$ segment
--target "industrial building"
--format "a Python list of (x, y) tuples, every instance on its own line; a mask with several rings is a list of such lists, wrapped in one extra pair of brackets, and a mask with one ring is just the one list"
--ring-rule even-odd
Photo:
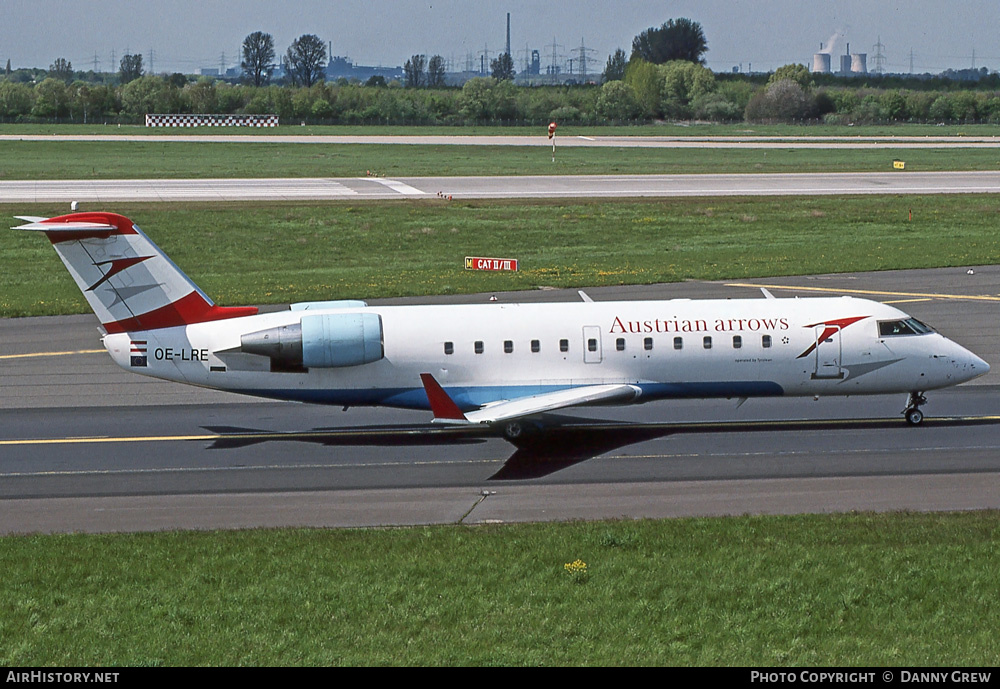
[[(850, 53), (850, 44), (848, 43), (844, 54), (839, 56), (839, 69), (835, 74), (843, 76), (868, 75), (867, 53)], [(813, 55), (812, 72), (822, 74), (832, 74), (832, 56), (829, 51), (824, 51), (821, 43), (821, 50)]]

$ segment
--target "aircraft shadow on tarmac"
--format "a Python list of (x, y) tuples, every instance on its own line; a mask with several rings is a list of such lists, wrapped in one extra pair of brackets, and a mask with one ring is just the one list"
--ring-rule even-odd
[[(657, 424), (638, 424), (604, 420), (586, 420), (548, 415), (540, 419), (540, 427), (510, 442), (517, 449), (488, 480), (525, 480), (543, 477), (606, 453), (634, 444), (677, 434), (708, 433), (740, 433), (850, 429), (888, 430), (906, 428), (904, 421), (893, 419), (847, 419), (806, 421), (700, 422)], [(502, 437), (496, 429), (464, 428), (432, 426), (380, 426), (323, 428), (300, 432), (282, 432), (227, 426), (203, 426), (206, 430), (221, 435), (209, 445), (209, 449), (232, 449), (263, 443), (296, 441), (331, 446), (374, 446), (409, 447), (439, 445), (468, 445), (485, 443), (489, 438)], [(999, 425), (997, 418), (939, 417), (926, 419), (924, 427)]]

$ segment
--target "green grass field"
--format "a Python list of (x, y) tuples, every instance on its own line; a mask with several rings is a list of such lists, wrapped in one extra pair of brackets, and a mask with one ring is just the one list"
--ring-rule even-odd
[[(225, 305), (533, 289), (547, 286), (572, 287), (760, 277), (766, 276), (1000, 263), (1000, 197), (988, 195), (671, 199), (666, 200), (494, 202), (397, 201), (370, 203), (275, 203), (247, 205), (123, 204), (110, 209), (130, 216), (217, 302)], [(7, 231), (0, 246), (0, 317), (86, 312), (87, 306), (49, 244), (35, 233)], [(463, 270), (466, 255), (515, 257), (521, 260), (520, 272), (499, 274)], [(14, 225), (13, 215), (65, 213), (64, 206), (4, 206), (0, 211)]]
[[(6, 537), (0, 552), (4, 581), (0, 602), (0, 661), (8, 666), (259, 665), (516, 665), (957, 666), (995, 665), (1000, 646), (993, 621), (1000, 613), (1000, 575), (997, 570), (998, 516), (994, 511), (969, 513), (762, 517), (467, 527), (451, 526), (385, 530), (261, 530), (240, 532)], [(586, 565), (571, 573), (565, 565), (579, 560)]]
[[(1000, 125), (982, 124), (945, 125), (927, 124), (860, 125), (788, 124), (750, 124), (745, 122), (733, 124), (668, 122), (641, 125), (623, 126), (588, 125), (560, 123), (557, 132), (559, 137), (579, 136), (748, 136), (771, 137), (810, 136), (863, 137), (921, 136), (1000, 136)], [(112, 135), (222, 135), (227, 134), (252, 135), (264, 138), (276, 135), (449, 135), (453, 136), (490, 135), (546, 135), (546, 126), (493, 126), (489, 125), (457, 126), (336, 125), (332, 126), (314, 125), (301, 126), (297, 123), (286, 122), (277, 128), (148, 128), (143, 125), (73, 124), (0, 124), (0, 135), (66, 134), (71, 135), (91, 134)]]
[[(894, 159), (904, 160), (909, 171), (1000, 170), (1000, 149), (894, 148), (888, 143), (877, 149), (680, 149), (560, 147), (553, 165), (549, 147), (497, 146), (322, 144), (292, 144), (267, 141), (272, 135), (537, 135), (540, 143), (546, 144), (544, 128), (518, 127), (282, 127), (270, 130), (200, 128), (196, 129), (164, 129), (135, 126), (67, 125), (0, 125), (0, 135), (68, 134), (143, 135), (254, 135), (260, 143), (124, 141), (116, 142), (42, 141), (4, 141), (0, 147), (0, 180), (160, 178), (341, 177), (366, 176), (369, 172), (393, 176), (566, 174), (660, 174), (891, 171)], [(570, 124), (559, 129), (558, 141), (581, 136), (739, 136), (752, 138), (818, 136), (864, 137), (887, 136), (1000, 136), (1000, 127), (992, 125), (948, 126), (913, 125), (852, 127), (771, 125), (699, 125), (649, 125), (633, 127), (589, 127)]]
[(554, 164), (549, 147), (497, 146), (247, 143), (127, 141), (120, 142), (34, 141), (4, 141), (0, 147), (0, 180), (183, 178), (362, 177), (371, 172), (388, 176), (424, 176), (594, 174), (669, 174), (892, 171), (894, 159), (905, 160), (907, 171), (1000, 170), (1000, 149), (919, 148), (837, 149), (685, 149), (560, 147)]

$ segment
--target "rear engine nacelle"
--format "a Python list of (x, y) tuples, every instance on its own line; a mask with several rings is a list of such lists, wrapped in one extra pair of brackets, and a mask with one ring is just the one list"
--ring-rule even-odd
[(299, 323), (276, 327), (243, 335), (241, 339), (241, 351), (268, 357), (287, 366), (301, 366), (305, 368), (325, 368), (354, 366), (378, 361), (384, 357), (384, 348), (381, 317), (374, 313), (337, 314), (305, 315)]

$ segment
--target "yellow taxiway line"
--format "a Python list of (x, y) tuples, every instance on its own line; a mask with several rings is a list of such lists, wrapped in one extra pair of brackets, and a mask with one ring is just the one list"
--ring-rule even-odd
[(86, 354), (106, 353), (106, 349), (94, 349), (92, 350), (79, 350), (52, 352), (42, 352), (18, 354), (14, 354), (0, 355), (0, 360), (41, 357), (60, 356)]
[[(415, 435), (422, 434), (453, 435), (438, 428), (421, 430), (409, 429), (388, 433), (383, 429), (368, 430), (356, 429), (340, 432), (332, 431), (306, 431), (242, 433), (222, 434), (215, 433), (184, 435), (115, 436), (9, 439), (0, 441), (0, 446), (55, 445), (113, 443), (235, 440), (240, 441), (305, 440), (343, 436)], [(688, 423), (616, 426), (614, 430), (648, 430), (652, 428), (665, 431), (691, 429), (710, 431), (725, 428), (739, 427), (747, 429), (761, 429), (773, 426), (786, 428), (822, 426), (835, 427), (861, 423), (862, 424), (890, 422), (893, 418), (813, 419), (696, 422)], [(954, 416), (927, 417), (926, 421), (948, 424), (976, 422), (981, 423), (1000, 423), (1000, 415)], [(906, 427), (900, 418), (899, 427)]]
[(984, 295), (966, 295), (952, 294), (903, 292), (821, 287), (739, 283), (724, 283), (729, 287), (742, 287), (758, 289), (762, 287), (771, 290), (775, 289), (845, 294), (853, 294), (873, 296), (903, 297), (929, 299), (971, 300), (988, 301), (1000, 301), (1000, 296)]

